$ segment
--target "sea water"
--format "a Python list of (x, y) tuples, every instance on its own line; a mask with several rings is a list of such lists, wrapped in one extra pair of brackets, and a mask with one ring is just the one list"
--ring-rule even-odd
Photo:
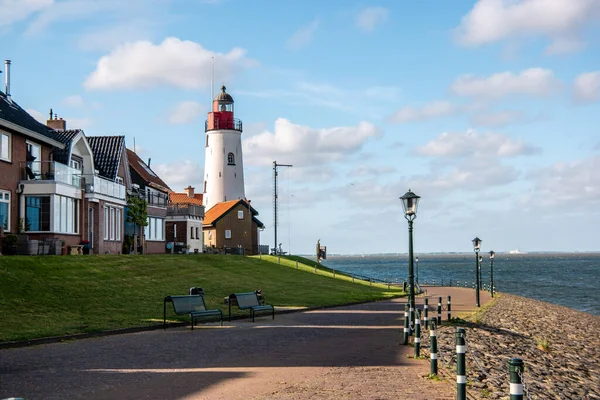
[[(496, 253), (494, 261), (494, 284), (497, 291), (528, 297), (568, 307), (600, 316), (600, 253), (580, 253), (500, 254)], [(438, 285), (443, 280), (446, 285), (452, 280), (454, 286), (458, 280), (463, 287), (466, 281), (471, 288), (476, 278), (476, 254), (468, 254), (418, 255), (419, 261), (414, 263), (415, 276), (421, 284), (430, 283), (434, 280)], [(393, 282), (402, 282), (408, 279), (408, 256), (404, 254), (396, 255), (330, 256), (322, 263), (328, 267), (338, 270)], [(482, 281), (489, 286), (491, 265), (488, 253), (481, 253), (483, 260), (481, 266)]]

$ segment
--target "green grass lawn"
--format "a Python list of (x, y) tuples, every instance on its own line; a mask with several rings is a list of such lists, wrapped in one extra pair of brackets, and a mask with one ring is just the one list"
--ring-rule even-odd
[[(314, 274), (315, 262), (299, 257), (251, 257), (212, 255), (161, 255), (143, 256), (121, 255), (96, 255), (92, 256), (20, 256), (0, 257), (0, 342), (38, 338), (67, 334), (96, 332), (104, 330), (162, 324), (163, 298), (169, 295), (188, 294), (189, 287), (196, 286), (204, 288), (208, 308), (221, 308), (227, 316), (227, 308), (222, 299), (231, 293), (262, 289), (267, 303), (282, 307), (304, 307), (327, 306), (383, 299), (405, 294), (397, 288), (365, 283), (352, 283), (350, 279), (338, 273), (334, 279), (329, 269), (320, 269)], [(169, 321), (190, 320), (184, 316), (175, 316), (169, 304)], [(248, 315), (234, 307), (239, 315)]]

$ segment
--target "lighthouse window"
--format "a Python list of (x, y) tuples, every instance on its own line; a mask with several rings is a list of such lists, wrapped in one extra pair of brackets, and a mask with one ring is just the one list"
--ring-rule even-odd
[(233, 153), (228, 153), (228, 165), (235, 165), (235, 158)]

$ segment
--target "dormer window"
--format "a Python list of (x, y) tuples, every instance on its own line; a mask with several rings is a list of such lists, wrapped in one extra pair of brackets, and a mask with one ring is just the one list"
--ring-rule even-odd
[(229, 154), (228, 152), (228, 165), (235, 165), (235, 158), (234, 154), (230, 152)]

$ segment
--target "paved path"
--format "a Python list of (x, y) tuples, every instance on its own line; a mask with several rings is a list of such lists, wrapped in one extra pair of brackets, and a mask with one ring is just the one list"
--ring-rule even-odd
[[(273, 321), (268, 317), (260, 318), (254, 323), (245, 320), (226, 323), (225, 327), (205, 325), (193, 331), (186, 327), (104, 337), (0, 351), (0, 397), (22, 397), (28, 400), (43, 399), (224, 399), (403, 399), (409, 394), (411, 399), (455, 399), (454, 383), (446, 381), (436, 382), (422, 378), (429, 372), (429, 360), (412, 360), (413, 348), (401, 345), (404, 299), (279, 315)], [(473, 309), (474, 291), (470, 289), (429, 287), (428, 295), (437, 306), (437, 296), (452, 295), (454, 311)], [(482, 304), (488, 299), (482, 291)]]

